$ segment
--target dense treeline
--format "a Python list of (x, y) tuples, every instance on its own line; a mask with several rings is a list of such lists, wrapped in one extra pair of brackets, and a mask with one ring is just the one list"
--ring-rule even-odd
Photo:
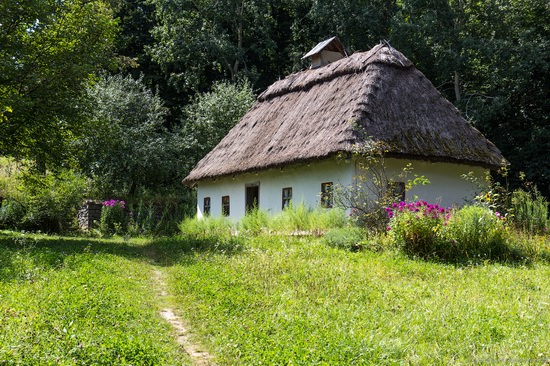
[[(307, 66), (300, 57), (318, 42), (333, 35), (338, 35), (350, 52), (369, 49), (383, 38), (404, 53), (467, 118), (501, 149), (511, 164), (511, 184), (521, 170), (546, 196), (550, 196), (550, 125), (548, 120), (550, 73), (549, 7), (547, 0), (356, 0), (274, 0), (268, 1), (234, 0), (24, 0), (0, 3), (0, 155), (26, 162), (29, 168), (26, 174), (43, 174), (70, 170), (88, 181), (86, 195), (98, 197), (153, 197), (182, 192), (181, 179), (249, 107), (254, 93), (260, 92), (274, 81)], [(0, 196), (7, 197), (9, 188), (0, 185)]]

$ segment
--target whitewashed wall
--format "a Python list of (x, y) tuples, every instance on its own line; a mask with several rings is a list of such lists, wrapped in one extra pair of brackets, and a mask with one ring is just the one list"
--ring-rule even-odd
[[(282, 188), (292, 187), (293, 199), (295, 203), (303, 202), (311, 208), (318, 206), (320, 199), (321, 183), (332, 182), (336, 185), (348, 186), (354, 182), (355, 176), (361, 173), (360, 164), (354, 160), (330, 160), (280, 169), (273, 169), (263, 172), (242, 175), (234, 178), (225, 178), (214, 181), (203, 181), (198, 184), (197, 214), (199, 218), (203, 217), (203, 207), (204, 197), (211, 197), (211, 215), (215, 217), (221, 216), (221, 204), (222, 196), (230, 195), (230, 219), (239, 220), (245, 213), (245, 200), (246, 184), (259, 183), (259, 209), (274, 215), (282, 210)], [(415, 160), (386, 159), (386, 172), (388, 176), (398, 175), (409, 161), (413, 165), (413, 172), (405, 179), (414, 179), (414, 174), (422, 175), (429, 179), (431, 184), (424, 186), (417, 186), (406, 192), (406, 200), (411, 200), (416, 196), (431, 203), (437, 203), (445, 206), (462, 205), (472, 199), (477, 189), (475, 185), (461, 178), (462, 174), (472, 171), (482, 182), (485, 176), (486, 169), (479, 167), (448, 163), (433, 163)]]
[[(416, 196), (431, 203), (436, 203), (448, 207), (455, 205), (462, 205), (472, 200), (479, 189), (476, 185), (460, 177), (472, 171), (480, 182), (484, 182), (485, 176), (487, 169), (481, 167), (458, 164), (438, 162), (433, 163), (425, 161), (416, 160), (386, 159), (385, 161), (386, 171), (388, 176), (395, 176), (402, 172), (407, 163), (411, 162), (413, 170), (403, 181), (406, 182), (407, 179), (414, 179), (415, 174), (426, 177), (431, 183), (423, 186), (419, 185), (406, 192), (406, 200), (411, 201)], [(356, 163), (356, 175), (360, 172), (360, 165)]]
[(292, 187), (293, 202), (298, 203), (303, 202), (310, 207), (315, 207), (319, 204), (321, 187), (321, 183), (330, 182), (347, 186), (351, 184), (355, 169), (354, 163), (350, 161), (332, 159), (330, 160), (280, 169), (273, 169), (263, 172), (243, 175), (233, 178), (226, 178), (213, 181), (203, 181), (198, 184), (197, 214), (199, 218), (203, 217), (203, 205), (204, 197), (211, 197), (211, 216), (217, 217), (221, 215), (221, 196), (230, 195), (230, 219), (239, 220), (245, 213), (245, 185), (259, 182), (259, 208), (271, 214), (279, 213), (282, 209), (282, 188)]

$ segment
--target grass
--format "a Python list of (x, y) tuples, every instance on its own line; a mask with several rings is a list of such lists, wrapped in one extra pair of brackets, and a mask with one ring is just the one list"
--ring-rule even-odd
[(160, 317), (151, 278), (151, 265), (143, 254), (143, 247), (115, 241), (82, 240), (67, 238), (0, 233), (0, 345), (0, 364), (12, 365), (174, 365), (189, 364), (189, 360), (182, 356), (178, 344), (172, 339), (172, 330)]
[(494, 264), (458, 267), (452, 265), (413, 260), (392, 252), (378, 253), (367, 252), (353, 253), (328, 247), (318, 239), (267, 236), (250, 239), (241, 252), (229, 254), (209, 251), (180, 254), (168, 269), (174, 291), (182, 311), (187, 314), (192, 325), (218, 357), (221, 364), (233, 365), (280, 364), (312, 365), (321, 364), (458, 364), (519, 362), (541, 364), (550, 357), (550, 267), (544, 263), (529, 267)]
[[(158, 315), (159, 304), (151, 277), (153, 268), (163, 271), (175, 304), (193, 331), (195, 339), (214, 355), (218, 365), (292, 364), (296, 365), (375, 364), (454, 364), (543, 364), (550, 356), (550, 265), (540, 260), (530, 265), (495, 263), (461, 266), (412, 259), (393, 251), (355, 253), (329, 246), (320, 238), (273, 235), (244, 236), (237, 241), (220, 236), (213, 241), (187, 238), (169, 238), (126, 242), (111, 240), (84, 240), (41, 236), (23, 237), (19, 234), (0, 232), (0, 364), (134, 364), (168, 365), (189, 362), (181, 353), (168, 326)], [(152, 264), (148, 256), (158, 260)]]

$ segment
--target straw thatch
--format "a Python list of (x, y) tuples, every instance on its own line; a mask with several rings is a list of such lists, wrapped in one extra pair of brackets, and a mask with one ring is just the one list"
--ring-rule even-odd
[(388, 154), (392, 156), (433, 161), (445, 161), (494, 168), (501, 164), (503, 157), (498, 149), (460, 115), (459, 111), (443, 97), (425, 76), (401, 53), (387, 45), (379, 45), (367, 52), (357, 53), (321, 68), (299, 72), (275, 83), (259, 96), (254, 106), (213, 150), (201, 160), (184, 181), (187, 183), (326, 158), (340, 152), (352, 152), (355, 145), (379, 141), (390, 147)]

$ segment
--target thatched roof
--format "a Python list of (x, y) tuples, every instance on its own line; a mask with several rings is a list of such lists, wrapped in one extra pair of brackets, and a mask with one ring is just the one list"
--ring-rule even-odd
[(357, 53), (317, 69), (298, 72), (276, 82), (260, 95), (252, 108), (214, 149), (202, 159), (185, 179), (186, 183), (255, 171), (326, 158), (341, 152), (352, 152), (355, 145), (380, 141), (389, 146), (388, 156), (402, 157), (432, 161), (446, 161), (495, 168), (502, 163), (503, 157), (498, 149), (460, 115), (459, 111), (437, 91), (431, 83), (403, 54), (387, 45), (378, 45), (369, 51)]

